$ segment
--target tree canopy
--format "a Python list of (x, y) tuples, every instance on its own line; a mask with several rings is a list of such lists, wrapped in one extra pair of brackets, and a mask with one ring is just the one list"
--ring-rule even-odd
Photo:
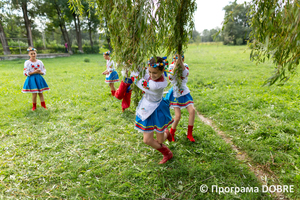
[(227, 21), (224, 24), (222, 32), (222, 34), (224, 38), (224, 44), (231, 44), (236, 45), (247, 44), (247, 40), (249, 40), (249, 34), (251, 30), (249, 22), (249, 17), (247, 14), (249, 11), (249, 5), (245, 4), (237, 4), (236, 0), (235, 1), (228, 5), (223, 8), (224, 11), (225, 9), (225, 20), (227, 17)]

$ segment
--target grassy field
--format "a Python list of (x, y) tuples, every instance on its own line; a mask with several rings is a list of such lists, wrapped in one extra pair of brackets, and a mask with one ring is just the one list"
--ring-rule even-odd
[[(261, 192), (229, 193), (220, 193), (211, 191), (213, 184), (222, 187), (262, 187), (257, 179), (244, 163), (236, 160), (234, 151), (209, 127), (196, 118), (194, 132), (196, 142), (191, 144), (186, 137), (188, 122), (188, 113), (184, 111), (176, 136), (177, 142), (168, 144), (175, 157), (164, 165), (157, 165), (163, 156), (143, 143), (142, 134), (134, 130), (135, 109), (133, 105), (127, 112), (121, 113), (121, 102), (111, 97), (108, 85), (104, 83), (105, 77), (101, 74), (105, 69), (105, 62), (102, 55), (77, 55), (66, 58), (42, 59), (47, 69), (46, 80), (51, 90), (44, 93), (48, 111), (39, 106), (35, 113), (31, 111), (31, 94), (22, 94), (21, 90), (26, 77), (22, 75), (24, 60), (0, 61), (0, 118), (0, 199), (41, 199), (52, 198), (75, 199), (227, 199), (271, 199), (270, 194)], [(259, 164), (265, 166), (276, 174), (282, 184), (295, 185), (295, 193), (285, 195), (294, 200), (299, 195), (299, 147), (300, 139), (299, 135), (298, 84), (297, 78), (282, 87), (260, 87), (264, 80), (271, 75), (272, 65), (268, 64), (257, 66), (249, 61), (249, 52), (244, 53), (245, 47), (229, 47), (218, 45), (206, 45), (204, 46), (190, 46), (186, 54), (186, 61), (190, 68), (189, 86), (198, 111), (214, 120), (218, 127), (232, 137), (235, 144), (243, 149)], [(201, 193), (200, 188), (205, 183), (209, 189), (207, 193)], [(91, 62), (83, 62), (87, 56)]]

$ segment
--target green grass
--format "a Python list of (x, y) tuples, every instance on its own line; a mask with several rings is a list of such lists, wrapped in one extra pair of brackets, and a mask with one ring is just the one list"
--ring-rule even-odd
[[(196, 143), (189, 142), (186, 137), (188, 122), (188, 114), (185, 110), (177, 130), (176, 142), (168, 144), (175, 157), (164, 165), (157, 165), (163, 155), (143, 143), (142, 134), (134, 130), (135, 110), (133, 106), (125, 112), (121, 113), (121, 102), (111, 97), (108, 85), (104, 83), (105, 76), (101, 75), (105, 68), (105, 62), (102, 55), (77, 55), (66, 58), (42, 59), (47, 70), (45, 78), (51, 90), (44, 93), (48, 111), (39, 106), (35, 112), (31, 111), (31, 94), (22, 94), (21, 90), (26, 77), (22, 75), (24, 60), (0, 61), (0, 119), (0, 199), (41, 199), (52, 198), (75, 199), (156, 199), (162, 198), (183, 199), (270, 199), (269, 194), (263, 193), (233, 193), (221, 194), (211, 191), (211, 185), (222, 187), (261, 187), (253, 173), (249, 171), (245, 164), (235, 159), (236, 153), (209, 127), (196, 118), (194, 132)], [(248, 61), (249, 54), (243, 54), (243, 47), (212, 46), (191, 46), (186, 54), (186, 62), (190, 65), (191, 74), (189, 84), (197, 109), (208, 117), (212, 117), (221, 129), (232, 135), (234, 142), (247, 151), (257, 163), (266, 164), (270, 159), (271, 151), (277, 164), (286, 163), (281, 166), (270, 166), (277, 174), (283, 183), (292, 183), (299, 186), (299, 172), (295, 168), (299, 163), (299, 138), (297, 118), (297, 83), (292, 82), (283, 87), (260, 88), (262, 81), (270, 75), (270, 64), (258, 67)], [(199, 187), (203, 184), (207, 184), (210, 192), (202, 194)], [(87, 56), (91, 62), (83, 62)], [(282, 130), (290, 130), (287, 134)]]

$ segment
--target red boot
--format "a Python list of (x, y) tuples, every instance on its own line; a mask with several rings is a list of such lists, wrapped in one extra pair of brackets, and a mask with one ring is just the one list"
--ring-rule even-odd
[(127, 93), (126, 93), (122, 101), (121, 107), (122, 105), (122, 111), (123, 111), (128, 108), (130, 107), (131, 97), (132, 92), (131, 91)]
[(41, 102), (41, 106), (45, 108), (46, 109), (47, 109), (46, 106), (45, 101), (43, 102)]
[(192, 125), (188, 125), (188, 132), (187, 137), (191, 142), (195, 142), (195, 140), (192, 135), (193, 130), (193, 126)]
[(119, 87), (116, 91), (114, 96), (118, 99), (120, 100), (124, 98), (127, 88), (127, 84), (125, 83), (123, 82), (125, 81), (121, 81), (121, 83)]
[(165, 133), (167, 134), (167, 138), (169, 142), (172, 142), (172, 137), (168, 129), (165, 129)]
[(172, 141), (175, 142), (175, 133), (176, 129), (172, 129), (171, 127), (170, 132), (170, 134), (172, 138)]
[(32, 111), (36, 110), (36, 103), (33, 103)]
[(168, 147), (163, 144), (162, 143), (162, 147), (158, 149), (156, 149), (162, 153), (164, 157), (163, 158), (159, 163), (159, 164), (163, 164), (165, 163), (173, 157), (173, 154)]
[(117, 92), (112, 90), (111, 91), (112, 96), (115, 96), (115, 92)]

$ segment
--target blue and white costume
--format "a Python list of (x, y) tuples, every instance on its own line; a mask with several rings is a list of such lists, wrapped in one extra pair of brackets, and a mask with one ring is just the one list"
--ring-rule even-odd
[(141, 132), (151, 132), (155, 131), (159, 133), (163, 133), (168, 126), (173, 123), (174, 120), (172, 119), (169, 108), (169, 102), (163, 98), (163, 92), (165, 87), (167, 87), (168, 83), (166, 79), (163, 75), (158, 80), (152, 81), (148, 73), (141, 80), (137, 81), (136, 85), (142, 90), (144, 91), (144, 95), (139, 104), (136, 111), (136, 116), (135, 129)]
[(117, 71), (116, 72), (113, 60), (107, 60), (106, 67), (107, 67), (107, 71), (110, 73), (106, 75), (106, 77), (105, 82), (108, 83), (112, 83), (119, 82), (119, 77)]
[(30, 72), (34, 72), (36, 69), (40, 69), (44, 76), (46, 74), (46, 70), (42, 61), (38, 60), (35, 61), (37, 62), (31, 62), (30, 60), (26, 60), (24, 64), (24, 69), (23, 74), (27, 77), (24, 84), (22, 91), (24, 93), (41, 93), (44, 91), (50, 90), (45, 80), (41, 75), (42, 74), (35, 74), (29, 75)]
[(185, 70), (183, 70), (181, 78), (182, 79), (182, 83), (180, 88), (178, 88), (177, 80), (176, 74), (174, 74), (174, 69), (175, 65), (173, 64), (172, 63), (169, 67), (169, 79), (173, 86), (168, 92), (168, 93), (165, 98), (166, 99), (170, 101), (170, 108), (179, 107), (180, 109), (188, 107), (189, 105), (193, 105), (193, 99), (191, 95), (190, 96), (190, 91), (186, 84), (187, 84), (188, 79), (189, 71), (188, 65), (185, 63), (184, 62)]

